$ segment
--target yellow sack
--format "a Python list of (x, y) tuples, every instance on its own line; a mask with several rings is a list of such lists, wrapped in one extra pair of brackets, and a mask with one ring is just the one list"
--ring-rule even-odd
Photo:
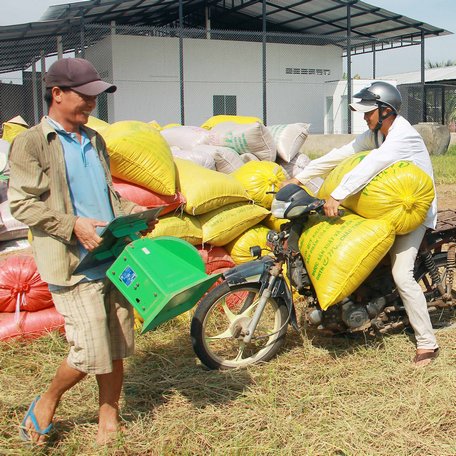
[(269, 211), (262, 207), (257, 205), (245, 203), (233, 203), (202, 215), (199, 218), (201, 223), (203, 235), (203, 243), (207, 243), (216, 246), (224, 246), (250, 228), (257, 224), (269, 214)]
[(240, 124), (245, 124), (258, 122), (262, 123), (261, 119), (257, 117), (247, 116), (225, 115), (217, 115), (210, 118), (205, 122), (201, 126), (201, 127), (209, 130), (216, 125), (223, 122), (232, 122)]
[(161, 126), (161, 130), (166, 130), (164, 129), (172, 128), (180, 126), (182, 126), (181, 124), (177, 123), (171, 123), (167, 124), (162, 127)]
[(89, 116), (89, 119), (86, 125), (87, 126), (101, 134), (110, 125), (109, 123), (104, 121), (93, 116)]
[(281, 228), (281, 225), (286, 223), (290, 221), (288, 219), (284, 219), (278, 218), (270, 214), (264, 219), (262, 223), (267, 227), (272, 230), (279, 232), (281, 231), (280, 226)]
[[(400, 161), (390, 166), (372, 179), (366, 187), (356, 194), (349, 197), (343, 201), (343, 206), (366, 218), (381, 219), (388, 220), (393, 224), (396, 234), (406, 234), (416, 229), (425, 219), (429, 208), (435, 196), (434, 186), (432, 180), (426, 173), (411, 162)], [(346, 159), (341, 163), (327, 176), (317, 196), (324, 199), (328, 197), (341, 181), (342, 177), (366, 157), (369, 152), (365, 151), (354, 155)]]
[(249, 198), (241, 183), (230, 175), (211, 170), (187, 160), (174, 157), (177, 173), (177, 184), (181, 193), (183, 194), (186, 200), (186, 205), (183, 207), (185, 212), (192, 215), (197, 215), (206, 213), (230, 203), (241, 201), (247, 201)]
[(136, 121), (122, 121), (112, 124), (104, 130), (103, 134), (111, 160), (111, 171), (114, 176), (126, 181), (136, 184), (163, 195), (174, 195), (176, 191), (175, 184), (175, 168), (170, 148), (160, 133), (156, 129), (144, 122)]
[(230, 174), (242, 184), (250, 198), (256, 203), (270, 210), (274, 194), (267, 192), (274, 192), (278, 191), (280, 187), (280, 183), (287, 179), (281, 166), (274, 162), (266, 161), (251, 161), (246, 163)]
[(197, 217), (184, 214), (180, 216), (174, 215), (167, 215), (159, 218), (159, 223), (155, 226), (154, 230), (146, 235), (147, 237), (152, 238), (163, 236), (173, 236), (184, 240), (193, 245), (198, 245), (202, 243), (202, 230), (200, 222)]
[(3, 130), (2, 139), (9, 142), (10, 143), (12, 143), (15, 137), (19, 134), (28, 129), (26, 125), (13, 122), (9, 121), (3, 123)]
[(149, 122), (149, 125), (156, 129), (160, 131), (161, 130), (163, 129), (159, 123), (156, 121), (154, 120)]
[(317, 294), (320, 305), (324, 311), (330, 306), (339, 302), (358, 288), (361, 283), (365, 280), (389, 250), (395, 239), (394, 230), (391, 224), (386, 220), (365, 219), (355, 214), (348, 213), (340, 218), (330, 218), (319, 216), (311, 216), (299, 240), (299, 249), (304, 259), (307, 270)]
[[(230, 255), (233, 261), (237, 264), (248, 262), (254, 259), (250, 253), (250, 247), (255, 246), (259, 246), (263, 249), (267, 249), (266, 240), (267, 233), (271, 230), (260, 224), (249, 229), (225, 246), (225, 248)], [(262, 253), (264, 256), (267, 252), (263, 251)]]
[(144, 320), (137, 310), (135, 308), (134, 310), (134, 330), (137, 331), (141, 330), (143, 325)]

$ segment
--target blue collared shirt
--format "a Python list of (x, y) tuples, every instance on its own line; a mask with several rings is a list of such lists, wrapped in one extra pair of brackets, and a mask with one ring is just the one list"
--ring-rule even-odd
[[(74, 213), (78, 216), (109, 222), (115, 217), (111, 205), (105, 175), (97, 153), (84, 131), (80, 129), (81, 143), (76, 134), (65, 131), (61, 125), (49, 117), (47, 117), (48, 122), (56, 131), (63, 147), (66, 172)], [(105, 277), (105, 273), (110, 264), (105, 264), (88, 270), (84, 272), (88, 280), (97, 280)], [(87, 250), (80, 244), (81, 259), (87, 254)]]

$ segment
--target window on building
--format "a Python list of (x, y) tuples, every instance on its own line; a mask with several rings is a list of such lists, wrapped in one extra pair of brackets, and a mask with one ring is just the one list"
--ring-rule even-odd
[(236, 100), (236, 96), (230, 95), (213, 95), (213, 115), (237, 115)]

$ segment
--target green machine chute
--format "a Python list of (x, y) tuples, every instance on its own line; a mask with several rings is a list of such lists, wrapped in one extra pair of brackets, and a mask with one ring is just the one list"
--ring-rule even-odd
[(107, 276), (133, 306), (144, 320), (143, 327), (141, 333), (147, 332), (162, 323), (192, 308), (222, 274), (206, 275), (203, 261), (197, 250), (190, 244), (178, 238), (165, 236), (152, 239), (144, 238), (134, 241), (127, 246), (107, 271)]
[(191, 309), (222, 274), (206, 275), (204, 263), (196, 248), (187, 242), (178, 238), (167, 236), (152, 238), (140, 238), (138, 232), (147, 229), (148, 222), (156, 218), (161, 208), (159, 208), (116, 218), (106, 227), (100, 235), (103, 239), (102, 244), (83, 259), (75, 272), (104, 263), (112, 263), (107, 272), (107, 276), (136, 310), (144, 320), (142, 333), (149, 331), (164, 322)]

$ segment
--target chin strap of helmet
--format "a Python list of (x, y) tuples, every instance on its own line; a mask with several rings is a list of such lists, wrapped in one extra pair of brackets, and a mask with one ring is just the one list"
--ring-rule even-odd
[(385, 115), (383, 114), (384, 108), (389, 107), (391, 106), (389, 106), (381, 103), (377, 103), (378, 107), (379, 119), (377, 124), (375, 128), (374, 129), (374, 136), (376, 148), (378, 148), (379, 147), (378, 134), (381, 128), (382, 128), (383, 122), (385, 120), (392, 115), (397, 115), (397, 113), (394, 109)]

